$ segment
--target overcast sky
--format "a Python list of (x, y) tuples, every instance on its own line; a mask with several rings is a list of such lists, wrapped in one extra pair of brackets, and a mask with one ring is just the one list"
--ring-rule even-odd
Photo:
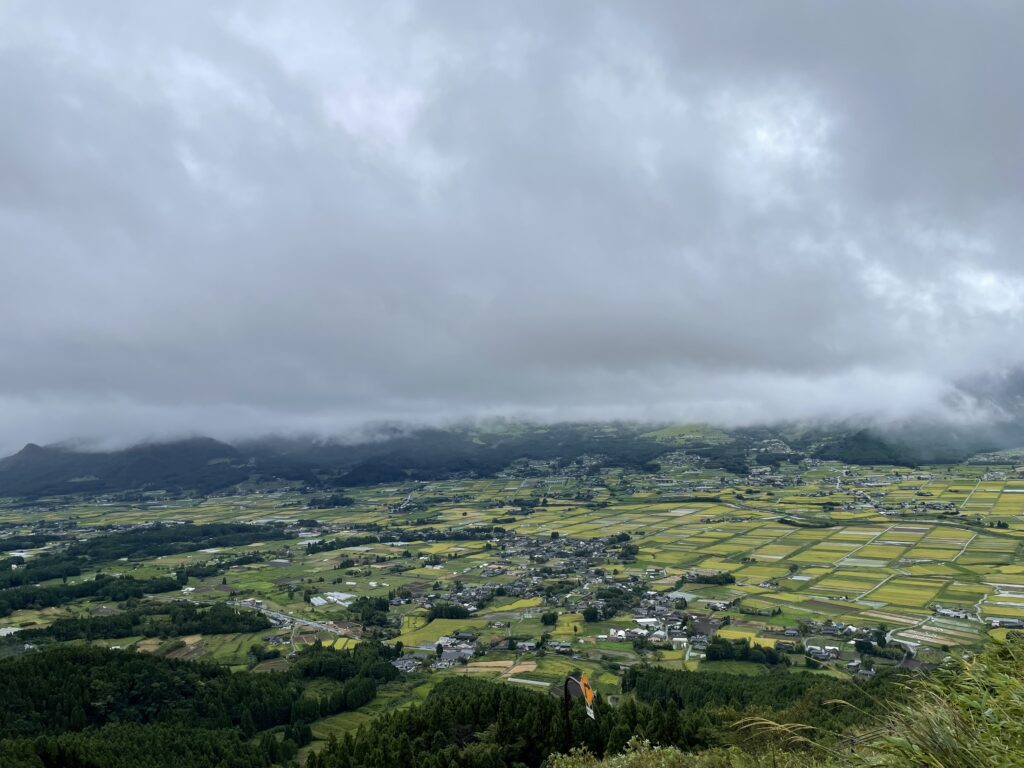
[(542, 418), (650, 418), (742, 423), (800, 418), (894, 418), (976, 412), (984, 406), (960, 395), (962, 381), (1011, 371), (1024, 359), (1024, 45), (1024, 7), (1015, 2), (423, 2), (0, 2), (0, 449), (77, 437), (122, 441), (195, 432), (227, 437), (277, 430), (340, 431), (372, 419), (427, 421), (501, 414)]

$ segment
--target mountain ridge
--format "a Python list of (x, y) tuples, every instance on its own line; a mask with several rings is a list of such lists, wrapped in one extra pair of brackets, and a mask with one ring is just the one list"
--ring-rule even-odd
[(323, 488), (338, 488), (415, 480), (433, 480), (456, 476), (491, 476), (520, 460), (550, 461), (564, 467), (588, 465), (593, 472), (606, 465), (642, 471), (656, 471), (659, 457), (678, 450), (699, 456), (708, 466), (744, 475), (752, 467), (808, 458), (866, 464), (913, 466), (961, 461), (974, 454), (1024, 445), (1024, 430), (1017, 422), (983, 429), (928, 425), (900, 425), (886, 429), (854, 425), (754, 427), (713, 431), (651, 431), (651, 425), (617, 424), (571, 424), (537, 425), (491, 431), (468, 427), (399, 431), (353, 441), (271, 436), (232, 443), (207, 437), (148, 442), (117, 450), (89, 451), (70, 443), (42, 446), (29, 442), (20, 451), (0, 460), (0, 496), (35, 498), (48, 496), (158, 490), (209, 493), (252, 480), (276, 480)]

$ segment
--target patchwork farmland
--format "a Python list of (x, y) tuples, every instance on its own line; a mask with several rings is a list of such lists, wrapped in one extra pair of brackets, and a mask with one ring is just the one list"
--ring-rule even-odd
[[(599, 691), (615, 694), (622, 670), (641, 661), (677, 669), (716, 668), (756, 673), (775, 663), (843, 676), (908, 662), (928, 664), (1024, 624), (1024, 566), (1019, 555), (1024, 529), (1024, 480), (1013, 463), (900, 468), (803, 461), (741, 476), (710, 468), (683, 452), (668, 456), (654, 473), (603, 467), (560, 474), (554, 465), (527, 465), (495, 477), (395, 483), (348, 489), (343, 506), (322, 505), (317, 494), (281, 486), (241, 488), (229, 495), (178, 499), (158, 493), (143, 501), (80, 499), (27, 510), (10, 501), (0, 511), (7, 536), (50, 536), (50, 543), (17, 552), (27, 562), (59, 554), (68, 542), (137, 535), (156, 526), (246, 524), (269, 532), (255, 541), (122, 557), (97, 563), (68, 580), (71, 585), (107, 572), (143, 579), (185, 576), (180, 590), (152, 595), (142, 605), (194, 604), (204, 610), (219, 604), (266, 614), (273, 625), (269, 631), (90, 637), (87, 642), (262, 671), (287, 668), (293, 654), (315, 643), (343, 650), (371, 639), (402, 647), (408, 679), (383, 688), (371, 711), (408, 705), (446, 675), (500, 677), (514, 685), (548, 687), (575, 669), (587, 671)], [(9, 644), (19, 636), (47, 643), (46, 630), (63, 619), (132, 610), (124, 605), (77, 599), (57, 606), (18, 608), (0, 620)], [(367, 721), (365, 715), (353, 712), (327, 719), (314, 729), (324, 737)]]

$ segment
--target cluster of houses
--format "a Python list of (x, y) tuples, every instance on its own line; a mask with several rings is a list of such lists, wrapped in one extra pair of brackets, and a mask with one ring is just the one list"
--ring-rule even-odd
[(440, 648), (440, 653), (433, 664), (434, 669), (448, 669), (471, 658), (474, 654), (477, 635), (470, 632), (461, 632), (451, 636), (443, 636), (439, 638), (437, 644)]
[(805, 645), (805, 655), (821, 662), (825, 662), (837, 660), (841, 657), (841, 650), (839, 646), (825, 645), (826, 646), (810, 645)]
[[(555, 538), (539, 539), (522, 536), (512, 536), (492, 542), (498, 549), (494, 560), (477, 566), (464, 568), (463, 573), (489, 579), (508, 575), (513, 579), (499, 586), (506, 597), (531, 598), (545, 595), (545, 584), (557, 577), (575, 580), (583, 578), (584, 588), (601, 584), (621, 584), (619, 580), (612, 579), (602, 568), (620, 543), (609, 538), (585, 540)], [(409, 598), (399, 597), (391, 601), (393, 605), (411, 603), (428, 608), (439, 602), (462, 606), (472, 614), (492, 600), (499, 585), (493, 584), (464, 585), (456, 583), (449, 591), (425, 593)], [(660, 568), (650, 569), (649, 578), (656, 578), (664, 575)], [(528, 561), (532, 564), (526, 567), (514, 563), (516, 559)], [(633, 575), (627, 580), (632, 584), (639, 583), (640, 577)], [(593, 601), (600, 608), (599, 601)]]
[(423, 653), (408, 654), (396, 659), (391, 662), (398, 670), (404, 673), (408, 673), (416, 671), (420, 669), (427, 659), (427, 655)]

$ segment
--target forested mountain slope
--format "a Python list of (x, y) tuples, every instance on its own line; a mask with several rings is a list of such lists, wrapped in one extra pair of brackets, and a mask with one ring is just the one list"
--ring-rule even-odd
[(30, 443), (17, 453), (0, 460), (0, 496), (32, 498), (65, 494), (92, 494), (158, 490), (198, 493), (227, 489), (247, 481), (271, 481), (327, 488), (355, 487), (408, 480), (433, 480), (461, 476), (490, 477), (518, 462), (548, 463), (553, 468), (592, 471), (611, 466), (650, 472), (658, 471), (658, 458), (679, 449), (704, 460), (708, 466), (743, 475), (752, 468), (810, 458), (861, 464), (919, 465), (924, 463), (961, 461), (977, 452), (1024, 445), (1024, 431), (1016, 421), (998, 425), (964, 428), (941, 425), (906, 424), (883, 428), (852, 425), (784, 425), (723, 430), (662, 428), (631, 424), (599, 424), (515, 425), (500, 429), (471, 428), (400, 430), (392, 429), (355, 441), (271, 437), (230, 444), (207, 438), (145, 444), (114, 451), (90, 451), (62, 445), (41, 447)]

